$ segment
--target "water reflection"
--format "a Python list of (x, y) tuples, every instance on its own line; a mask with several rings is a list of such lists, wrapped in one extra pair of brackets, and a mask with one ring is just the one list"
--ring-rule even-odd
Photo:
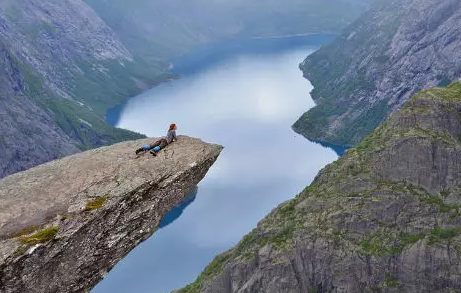
[[(123, 108), (118, 126), (138, 131), (153, 136), (164, 134), (168, 125), (172, 122), (178, 123), (178, 133), (199, 137), (207, 141), (222, 144), (225, 148), (215, 164), (199, 186), (195, 200), (173, 221), (166, 219), (169, 224), (135, 249), (94, 289), (93, 293), (144, 292), (166, 293), (181, 287), (194, 280), (215, 255), (228, 249), (234, 245), (277, 205), (294, 196), (308, 185), (322, 167), (337, 158), (337, 154), (331, 149), (309, 141), (291, 130), (292, 123), (306, 110), (314, 105), (308, 94), (313, 86), (303, 78), (297, 66), (315, 47), (311, 46), (262, 54), (240, 54), (205, 67), (179, 80), (162, 85), (129, 101)], [(174, 219), (180, 213), (171, 215)]]

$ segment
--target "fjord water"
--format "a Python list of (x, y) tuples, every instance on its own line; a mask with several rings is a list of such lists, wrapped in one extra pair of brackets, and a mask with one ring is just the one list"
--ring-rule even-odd
[[(320, 169), (337, 158), (337, 153), (331, 149), (309, 141), (292, 131), (291, 125), (302, 113), (314, 105), (309, 95), (312, 85), (302, 77), (298, 65), (306, 56), (318, 48), (318, 44), (310, 45), (311, 41), (307, 38), (287, 46), (288, 39), (279, 41), (282, 45), (240, 47), (215, 56), (212, 62), (204, 64), (204, 52), (195, 53), (178, 60), (175, 69), (183, 78), (159, 86), (132, 99), (108, 113), (109, 120), (116, 116), (117, 126), (153, 136), (164, 135), (167, 127), (172, 121), (178, 124), (178, 133), (198, 137), (206, 141), (220, 144), (225, 147), (221, 155), (206, 177), (184, 202), (165, 217), (160, 229), (148, 240), (141, 244), (119, 263), (92, 292), (97, 293), (137, 292), (164, 293), (180, 288), (193, 281), (215, 255), (232, 247), (277, 205), (293, 197), (311, 182)], [(146, 155), (143, 159), (156, 159)]]

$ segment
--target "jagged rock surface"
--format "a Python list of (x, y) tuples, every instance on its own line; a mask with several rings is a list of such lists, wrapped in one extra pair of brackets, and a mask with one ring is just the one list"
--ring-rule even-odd
[(303, 293), (310, 292), (323, 293), (390, 292), (409, 293), (460, 292), (461, 285), (461, 83), (455, 83), (446, 89), (438, 88), (422, 92), (413, 98), (399, 111), (353, 149), (346, 152), (345, 156), (322, 170), (311, 185), (294, 199), (279, 206), (234, 248), (217, 257), (195, 282), (177, 293), (251, 293), (255, 292), (280, 293)]
[(447, 85), (461, 77), (461, 4), (460, 0), (397, 0), (395, 1), (376, 1), (374, 7), (346, 30), (337, 40), (309, 56), (300, 66), (304, 73), (314, 85), (312, 96), (318, 105), (301, 117), (293, 126), (296, 131), (311, 139), (342, 145), (354, 145), (370, 133), (391, 113), (401, 107), (406, 100), (417, 92), (438, 85)]
[[(151, 140), (130, 141), (81, 153), (45, 164), (26, 171), (9, 176), (0, 181), (0, 266), (0, 292), (87, 292), (122, 258), (139, 243), (153, 234), (162, 217), (176, 204), (200, 181), (217, 158), (223, 147), (204, 143), (197, 139), (182, 136), (153, 158), (149, 153), (136, 158), (133, 151)], [(47, 237), (43, 236), (44, 231), (48, 233)]]

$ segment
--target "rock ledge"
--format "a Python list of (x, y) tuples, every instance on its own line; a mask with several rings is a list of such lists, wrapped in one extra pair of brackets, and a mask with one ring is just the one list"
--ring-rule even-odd
[(201, 181), (222, 150), (221, 146), (204, 143), (198, 139), (180, 136), (177, 142), (169, 146), (155, 158), (146, 153), (137, 159), (133, 151), (141, 145), (147, 144), (151, 139), (126, 142), (89, 151), (51, 162), (0, 180), (0, 292), (83, 292), (89, 290), (106, 275), (113, 266), (138, 244), (152, 235), (164, 215)]

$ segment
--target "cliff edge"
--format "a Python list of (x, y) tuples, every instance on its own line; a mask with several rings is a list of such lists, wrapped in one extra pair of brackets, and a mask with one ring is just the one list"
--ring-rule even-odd
[(113, 266), (138, 244), (153, 234), (163, 216), (201, 181), (222, 150), (221, 146), (204, 143), (197, 139), (180, 136), (177, 141), (153, 158), (149, 153), (136, 158), (133, 151), (140, 146), (149, 143), (149, 139), (126, 142), (81, 153), (45, 164), (0, 180), (0, 292), (86, 292), (102, 279)]
[(344, 156), (321, 171), (312, 184), (294, 199), (280, 205), (234, 248), (218, 256), (193, 283), (177, 292), (182, 293), (235, 293), (265, 292), (270, 293), (319, 293), (392, 292), (407, 293), (461, 292), (461, 82), (456, 82), (446, 88), (436, 88), (424, 91), (411, 98), (402, 108), (354, 148), (347, 151)]

